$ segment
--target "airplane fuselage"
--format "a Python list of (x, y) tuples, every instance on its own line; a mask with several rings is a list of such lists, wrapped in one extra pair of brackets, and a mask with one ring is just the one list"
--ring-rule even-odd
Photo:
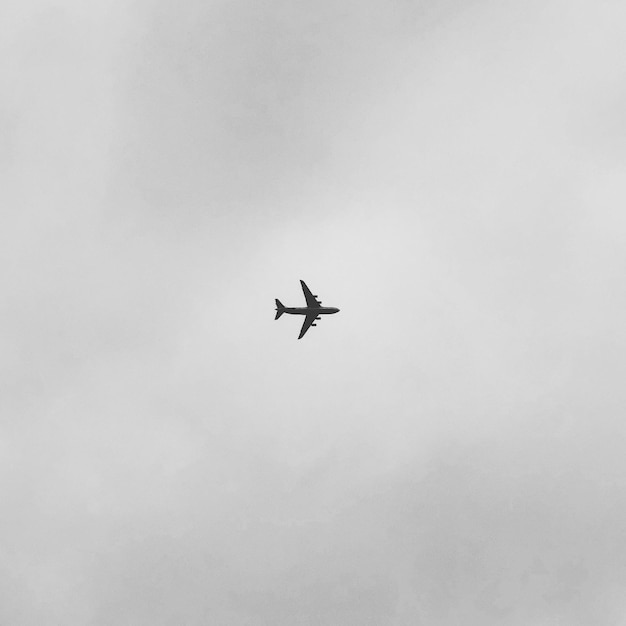
[(339, 309), (335, 307), (284, 307), (284, 313), (292, 314), (297, 315), (318, 315), (333, 314), (339, 312)]

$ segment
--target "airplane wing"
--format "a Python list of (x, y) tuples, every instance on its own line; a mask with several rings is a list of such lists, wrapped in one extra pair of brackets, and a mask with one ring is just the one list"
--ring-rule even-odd
[(321, 306), (321, 301), (318, 300), (316, 296), (312, 294), (312, 293), (304, 282), (304, 281), (300, 280), (303, 291), (306, 299), (307, 307), (313, 307), (315, 308)]
[(298, 339), (301, 339), (307, 331), (314, 323), (317, 318), (318, 320), (317, 314), (310, 314), (306, 316), (302, 326)]

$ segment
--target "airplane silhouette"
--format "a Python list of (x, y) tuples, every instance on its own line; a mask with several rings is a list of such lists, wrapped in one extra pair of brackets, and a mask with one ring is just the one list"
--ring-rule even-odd
[(303, 290), (307, 305), (306, 307), (286, 307), (277, 299), (275, 300), (276, 304), (276, 313), (275, 320), (278, 320), (283, 313), (306, 316), (301, 329), (298, 339), (301, 339), (311, 326), (316, 326), (315, 321), (320, 319), (319, 315), (333, 314), (339, 312), (340, 309), (333, 307), (323, 307), (315, 294), (314, 296), (302, 279), (300, 281)]

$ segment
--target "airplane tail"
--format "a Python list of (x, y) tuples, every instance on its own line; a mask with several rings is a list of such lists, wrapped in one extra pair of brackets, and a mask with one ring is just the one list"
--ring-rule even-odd
[(278, 320), (283, 313), (284, 313), (285, 309), (284, 305), (277, 299), (275, 299), (276, 305), (276, 313), (275, 320)]

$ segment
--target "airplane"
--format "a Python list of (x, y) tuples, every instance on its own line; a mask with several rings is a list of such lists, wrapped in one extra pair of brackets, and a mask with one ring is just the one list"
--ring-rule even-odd
[(311, 326), (317, 326), (314, 322), (320, 319), (319, 315), (333, 314), (339, 312), (340, 309), (333, 307), (323, 307), (317, 296), (312, 293), (304, 282), (300, 280), (306, 301), (307, 307), (286, 307), (277, 299), (275, 299), (276, 305), (276, 313), (275, 320), (279, 319), (283, 313), (306, 316), (301, 329), (298, 339), (302, 338)]

